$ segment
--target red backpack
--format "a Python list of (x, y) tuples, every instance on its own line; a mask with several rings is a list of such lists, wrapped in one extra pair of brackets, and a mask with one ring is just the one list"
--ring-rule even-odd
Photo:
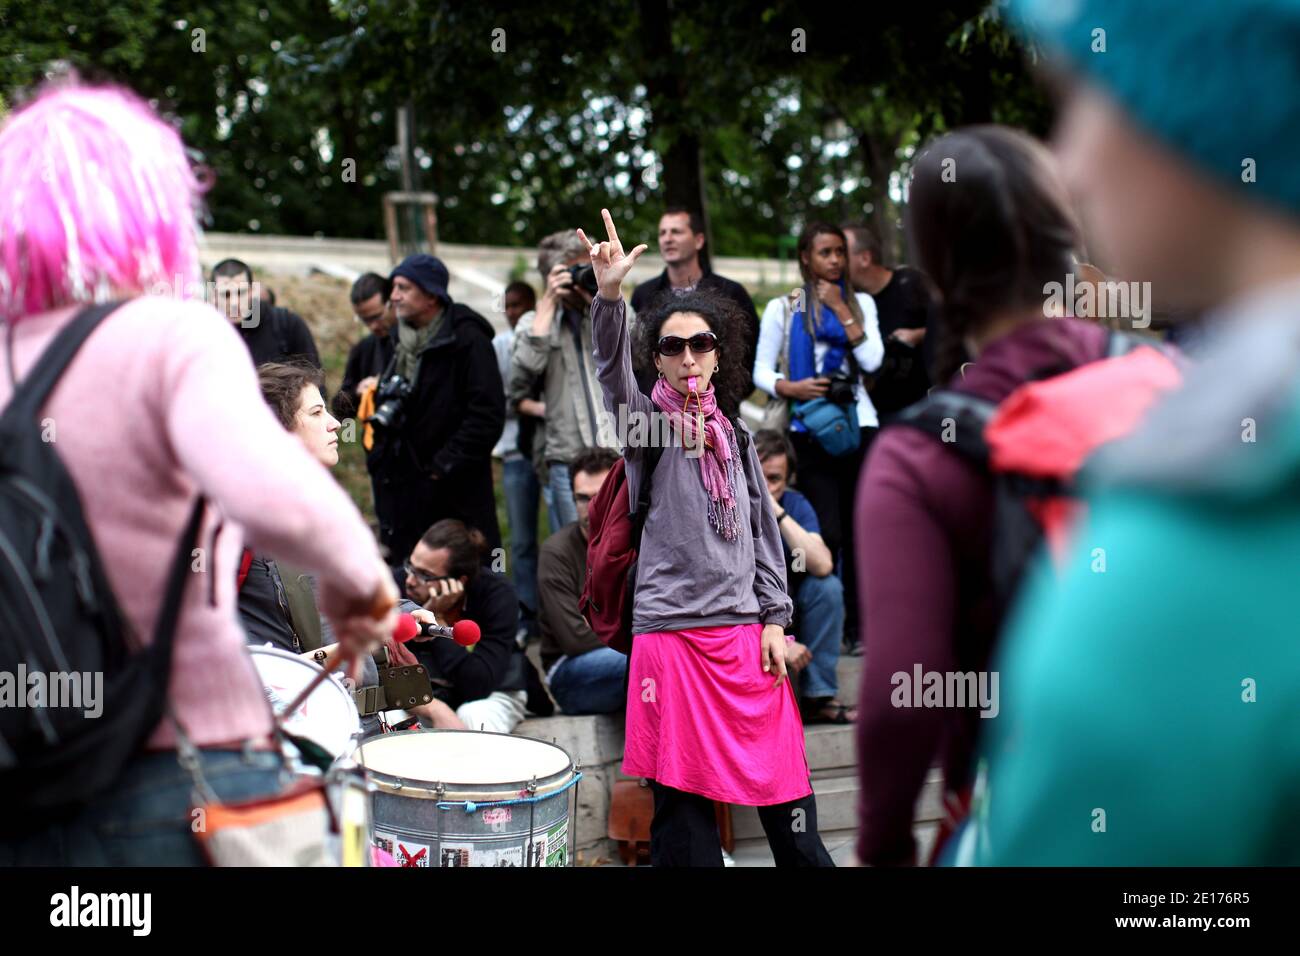
[(1161, 394), (1180, 385), (1182, 375), (1173, 355), (1158, 344), (1126, 333), (1110, 332), (1104, 357), (1058, 375), (1020, 385), (999, 404), (954, 390), (937, 389), (898, 416), (894, 422), (918, 428), (946, 443), (994, 477), (995, 503), (991, 571), (998, 602), (1005, 609), (1033, 555), (1044, 542), (1059, 567), (1068, 552), (1069, 533), (1083, 510), (1076, 488), (1076, 474), (1096, 449), (1133, 431)]
[(651, 447), (646, 449), (645, 468), (637, 506), (631, 507), (625, 459), (620, 457), (608, 474), (589, 506), (589, 530), (586, 578), (578, 608), (598, 638), (608, 646), (630, 655), (632, 630), (631, 625), (636, 564), (645, 517), (649, 509), (651, 481), (663, 449)]

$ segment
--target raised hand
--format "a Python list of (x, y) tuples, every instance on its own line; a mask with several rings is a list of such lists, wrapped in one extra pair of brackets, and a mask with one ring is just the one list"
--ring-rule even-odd
[(607, 209), (601, 210), (609, 240), (592, 244), (581, 228), (577, 230), (579, 237), (587, 243), (601, 298), (612, 301), (621, 298), (621, 285), (631, 268), (639, 257), (648, 247), (644, 244), (637, 245), (629, 254), (624, 252), (611, 216)]

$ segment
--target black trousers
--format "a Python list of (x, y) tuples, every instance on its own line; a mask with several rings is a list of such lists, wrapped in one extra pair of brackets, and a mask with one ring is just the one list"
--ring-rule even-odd
[[(655, 867), (724, 867), (714, 801), (709, 798), (679, 790), (650, 781), (654, 797), (654, 814), (651, 825), (651, 864)], [(817, 826), (815, 797), (811, 794), (801, 799), (781, 804), (756, 808), (777, 866), (815, 867), (831, 867), (835, 865), (820, 838)]]
[(867, 451), (878, 430), (874, 427), (862, 427), (859, 448), (854, 452), (838, 458), (829, 455), (813, 437), (806, 433), (791, 431), (790, 436), (797, 460), (794, 487), (807, 498), (817, 514), (823, 540), (841, 568), (845, 605), (845, 635), (851, 645), (859, 640), (859, 612), (854, 541), (854, 506), (858, 480)]

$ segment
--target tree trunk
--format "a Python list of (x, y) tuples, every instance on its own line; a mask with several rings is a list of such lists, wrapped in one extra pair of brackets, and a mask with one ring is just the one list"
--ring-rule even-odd
[(679, 205), (698, 213), (704, 222), (706, 245), (700, 256), (701, 267), (708, 270), (711, 230), (703, 184), (700, 139), (683, 121), (679, 111), (685, 109), (687, 70), (683, 70), (672, 45), (672, 10), (670, 0), (639, 0), (642, 63), (638, 73), (644, 78), (651, 115), (648, 138), (667, 143), (660, 158), (663, 168), (661, 194), (665, 206)]
[(871, 182), (870, 191), (872, 205), (869, 226), (880, 240), (885, 264), (891, 266), (898, 264), (901, 260), (902, 240), (896, 221), (894, 204), (889, 194), (889, 181), (894, 168), (896, 145), (892, 137), (876, 136), (860, 128), (855, 130), (864, 168)]

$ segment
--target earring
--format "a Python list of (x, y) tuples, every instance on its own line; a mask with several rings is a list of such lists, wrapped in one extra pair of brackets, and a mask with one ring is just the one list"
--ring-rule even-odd
[(665, 378), (665, 376), (661, 368), (658, 372), (658, 378), (661, 379)]

